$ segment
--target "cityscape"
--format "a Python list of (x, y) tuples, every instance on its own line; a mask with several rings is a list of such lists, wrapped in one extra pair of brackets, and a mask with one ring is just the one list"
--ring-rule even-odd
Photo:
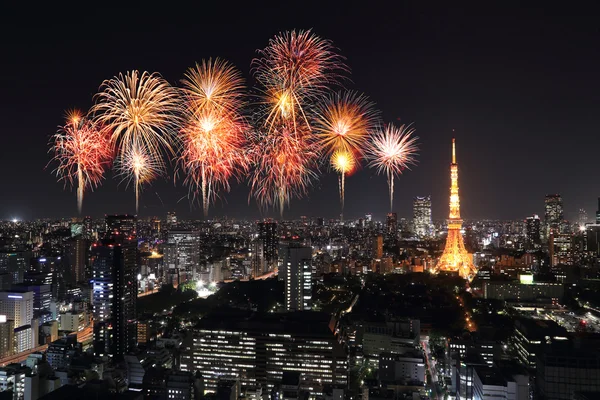
[[(291, 6), (250, 11), (216, 22), (185, 24), (195, 13), (162, 24), (154, 24), (154, 10), (102, 5), (102, 11), (138, 13), (129, 26), (107, 21), (104, 32), (91, 32), (96, 13), (84, 21), (65, 11), (61, 26), (41, 37), (51, 18), (28, 23), (40, 42), (17, 39), (19, 52), (30, 42), (34, 59), (45, 53), (48, 69), (59, 58), (35, 44), (49, 40), (61, 46), (84, 39), (107, 57), (88, 71), (99, 85), (88, 87), (87, 77), (72, 75), (65, 92), (31, 105), (38, 113), (32, 126), (50, 127), (50, 131), (11, 139), (3, 146), (6, 183), (0, 206), (0, 400), (105, 399), (202, 400), (583, 400), (600, 399), (600, 197), (587, 171), (596, 142), (578, 131), (556, 142), (562, 157), (543, 150), (555, 131), (529, 132), (533, 124), (502, 137), (492, 133), (499, 123), (488, 105), (514, 97), (501, 97), (504, 72), (521, 76), (514, 84), (525, 88), (530, 80), (524, 71), (560, 51), (568, 52), (582, 75), (564, 73), (557, 84), (573, 89), (600, 58), (583, 50), (598, 45), (597, 14), (565, 17), (549, 5), (545, 13), (525, 8), (425, 11), (407, 4), (342, 11), (324, 4), (321, 14), (337, 14), (329, 26), (305, 10), (294, 13)], [(417, 44), (428, 49), (411, 53), (419, 60), (444, 58), (445, 67), (458, 61), (457, 47), (483, 73), (466, 86), (489, 85), (489, 94), (474, 90), (439, 108), (463, 109), (458, 117), (401, 107), (364, 76), (376, 76), (411, 93), (413, 85), (436, 94), (436, 85), (422, 86), (433, 70), (423, 64), (412, 83), (404, 73), (415, 69), (386, 56), (393, 46), (411, 48)], [(554, 98), (542, 90), (537, 99), (548, 96), (548, 104), (519, 99), (538, 121), (564, 111), (563, 121), (576, 120), (579, 111), (599, 104), (583, 90), (571, 99), (577, 107), (549, 107)], [(157, 46), (183, 34), (202, 31), (200, 51), (188, 37), (164, 59)], [(140, 43), (108, 50), (113, 39), (131, 34), (134, 29)], [(520, 119), (518, 106), (504, 105), (502, 129)], [(64, 59), (78, 67), (90, 48), (78, 47)], [(31, 65), (12, 59), (4, 76), (9, 77)], [(436, 103), (435, 94), (419, 94), (415, 104)], [(376, 17), (359, 29), (344, 23), (372, 16)], [(549, 66), (535, 72), (544, 80), (556, 72)], [(442, 80), (467, 79), (453, 68)], [(21, 157), (22, 141), (32, 142), (30, 156)], [(8, 92), (21, 86), (20, 80), (5, 81)], [(72, 40), (61, 34), (75, 27), (80, 32)], [(505, 12), (515, 17), (514, 28), (505, 25)], [(497, 52), (508, 57), (505, 65), (493, 60)], [(250, 16), (256, 17), (255, 29), (245, 29)], [(475, 93), (482, 95), (471, 104), (464, 100)], [(16, 31), (20, 16), (6, 26)], [(582, 38), (572, 49), (567, 38)], [(517, 62), (522, 71), (512, 71), (509, 63)], [(396, 62), (393, 77), (385, 65)], [(217, 6), (200, 9), (210, 16)], [(38, 80), (52, 85), (42, 72)], [(522, 142), (506, 143), (519, 135)]]

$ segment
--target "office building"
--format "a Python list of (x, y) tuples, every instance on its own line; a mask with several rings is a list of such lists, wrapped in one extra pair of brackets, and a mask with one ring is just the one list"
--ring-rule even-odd
[(69, 313), (60, 314), (60, 329), (64, 331), (73, 332), (78, 332), (83, 330), (89, 325), (89, 321), (88, 316), (86, 312), (81, 312), (77, 313), (73, 312), (67, 312)]
[(164, 248), (164, 266), (173, 274), (183, 274), (191, 279), (196, 278), (195, 274), (199, 273), (200, 255), (200, 232), (188, 230), (169, 230), (167, 237), (167, 242)]
[(542, 345), (554, 342), (567, 341), (567, 331), (552, 320), (547, 320), (524, 318), (517, 318), (515, 321), (515, 327), (512, 339), (516, 349), (518, 361), (525, 367), (532, 370), (536, 368), (536, 357), (542, 349)]
[(413, 204), (413, 222), (414, 232), (417, 237), (422, 238), (428, 237), (432, 235), (433, 231), (432, 215), (431, 208), (431, 196), (426, 196), (424, 197), (415, 197)]
[(87, 252), (87, 241), (83, 236), (72, 238), (67, 245), (67, 252), (66, 256), (69, 267), (69, 278), (71, 282), (80, 283), (85, 282), (86, 276), (85, 276)]
[(548, 248), (549, 246), (550, 266), (553, 267), (559, 265), (573, 265), (573, 255), (572, 251), (573, 241), (573, 236), (568, 233), (556, 233), (553, 231), (550, 232)]
[(580, 208), (578, 212), (578, 226), (579, 230), (585, 230), (585, 225), (589, 222), (588, 217), (587, 211), (583, 208)]
[(105, 218), (105, 229), (106, 233), (105, 236), (108, 237), (115, 235), (122, 237), (136, 237), (136, 228), (137, 220), (136, 216), (132, 215), (107, 215)]
[(7, 273), (11, 276), (13, 284), (22, 283), (25, 274), (30, 268), (31, 253), (27, 251), (16, 251), (14, 252), (0, 251), (0, 273)]
[(381, 353), (378, 364), (379, 378), (380, 382), (395, 384), (401, 383), (413, 385), (423, 385), (426, 381), (426, 369), (424, 356), (421, 350), (417, 350), (413, 348), (402, 353)]
[(6, 315), (0, 315), (0, 359), (10, 356), (14, 354), (15, 343), (14, 332), (14, 321), (8, 320)]
[(373, 258), (379, 260), (383, 257), (383, 236), (381, 235), (377, 235), (372, 238), (372, 249), (371, 253)]
[(538, 215), (534, 215), (527, 218), (525, 222), (526, 224), (525, 229), (526, 227), (525, 236), (526, 236), (525, 245), (526, 249), (530, 249), (532, 250), (537, 249), (541, 247), (541, 223), (540, 219)]
[(558, 303), (563, 299), (565, 286), (563, 283), (547, 282), (530, 282), (523, 279), (519, 281), (504, 281), (486, 280), (483, 284), (483, 298), (488, 299), (521, 302), (533, 302), (546, 299), (550, 302)]
[(285, 274), (285, 302), (286, 311), (307, 311), (312, 309), (312, 247), (290, 244), (281, 247), (282, 264), (284, 267), (282, 272)]
[(277, 223), (274, 221), (265, 221), (257, 223), (258, 233), (258, 239), (261, 243), (261, 247), (262, 255), (260, 255), (262, 264), (264, 265), (263, 270), (265, 272), (274, 270), (277, 266), (278, 258), (279, 238), (277, 234)]
[(136, 321), (137, 280), (136, 278), (137, 266), (136, 262), (137, 250), (136, 240), (115, 234), (112, 239), (96, 243), (92, 246), (93, 286), (94, 326), (94, 351), (96, 355), (111, 355), (119, 360), (136, 345)]
[(549, 238), (551, 230), (557, 233), (562, 233), (562, 226), (564, 219), (563, 201), (560, 194), (548, 194), (545, 198), (545, 217), (544, 221), (546, 230), (546, 238)]
[(29, 292), (33, 293), (33, 305), (34, 317), (39, 317), (42, 323), (53, 319), (51, 311), (52, 294), (51, 289), (51, 285), (47, 284), (28, 284), (24, 283), (17, 285), (13, 285), (11, 291), (21, 293)]
[(503, 371), (499, 368), (495, 367), (475, 366), (473, 370), (472, 392), (474, 400), (500, 399), (505, 400), (529, 400), (530, 396), (529, 383), (529, 375), (524, 371)]
[(177, 217), (175, 212), (173, 211), (171, 212), (167, 212), (167, 216), (166, 220), (167, 228), (170, 229), (175, 226), (177, 225)]
[[(38, 336), (34, 330), (34, 326), (27, 324), (29, 325), (23, 325), (15, 328), (14, 331), (15, 349), (15, 353), (19, 353), (27, 351), (37, 346), (37, 340), (35, 340)], [(35, 328), (37, 331), (37, 323)]]
[(34, 294), (33, 292), (0, 292), (0, 315), (5, 315), (8, 320), (14, 321), (15, 328), (30, 324), (34, 316), (33, 312)]
[(11, 391), (13, 392), (12, 399), (17, 400), (24, 399), (25, 395), (24, 391), (25, 387), (25, 381), (26, 375), (31, 373), (31, 369), (15, 363), (4, 367), (0, 367), (0, 392)]
[(295, 371), (301, 373), (300, 389), (311, 392), (311, 398), (322, 396), (326, 385), (346, 387), (348, 383), (348, 357), (343, 345), (339, 343), (330, 328), (331, 316), (325, 313), (307, 312), (295, 312), (282, 314), (214, 314), (203, 318), (199, 323), (194, 337), (193, 354), (194, 369), (202, 376), (206, 392), (215, 393), (219, 382), (225, 380), (240, 380), (241, 392), (248, 397), (255, 396), (265, 388), (268, 394), (276, 386), (281, 385), (285, 371)]

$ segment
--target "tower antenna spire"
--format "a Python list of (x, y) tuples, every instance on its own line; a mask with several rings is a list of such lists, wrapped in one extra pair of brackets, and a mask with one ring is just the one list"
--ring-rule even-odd
[(455, 138), (452, 138), (452, 164), (456, 164), (456, 155), (455, 142)]

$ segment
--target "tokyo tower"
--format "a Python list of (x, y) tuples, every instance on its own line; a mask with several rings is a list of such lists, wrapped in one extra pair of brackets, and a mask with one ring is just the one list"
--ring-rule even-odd
[(473, 264), (471, 255), (466, 250), (461, 232), (462, 224), (462, 220), (460, 217), (460, 203), (458, 189), (458, 166), (456, 162), (456, 153), (455, 140), (453, 137), (452, 142), (452, 163), (450, 167), (451, 176), (450, 199), (450, 210), (448, 222), (448, 234), (444, 251), (433, 272), (437, 273), (441, 271), (458, 273), (460, 276), (469, 281), (474, 277), (477, 271)]

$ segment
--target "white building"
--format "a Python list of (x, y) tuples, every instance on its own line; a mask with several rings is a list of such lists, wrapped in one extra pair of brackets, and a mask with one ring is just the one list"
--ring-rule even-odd
[(88, 324), (88, 318), (85, 312), (79, 313), (66, 313), (60, 315), (60, 329), (65, 331), (74, 332), (78, 332), (83, 330)]
[(31, 325), (23, 325), (14, 329), (15, 353), (19, 353), (27, 351), (35, 347), (34, 342), (34, 332)]
[(33, 318), (33, 312), (34, 292), (0, 292), (0, 314), (5, 315), (9, 321), (13, 319), (15, 328), (25, 325), (30, 325)]
[(427, 237), (432, 235), (433, 231), (432, 215), (431, 210), (431, 197), (429, 196), (422, 197), (416, 196), (413, 202), (413, 223), (414, 231), (415, 235), (421, 238)]

